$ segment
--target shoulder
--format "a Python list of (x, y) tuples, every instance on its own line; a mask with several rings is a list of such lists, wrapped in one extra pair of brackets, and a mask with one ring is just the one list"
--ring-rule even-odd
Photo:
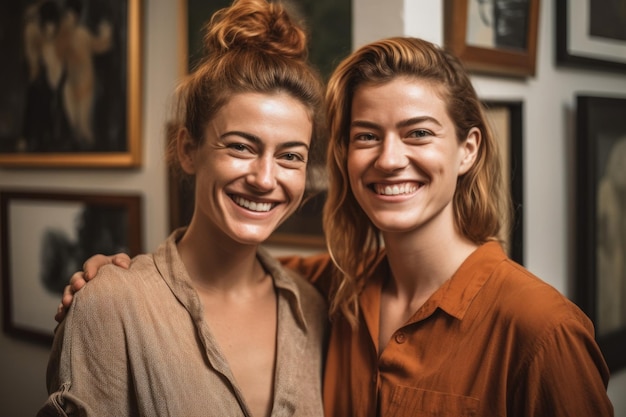
[(498, 265), (485, 285), (487, 292), (492, 300), (497, 314), (509, 323), (522, 340), (539, 342), (543, 338), (550, 338), (559, 333), (575, 332), (593, 338), (593, 326), (589, 318), (582, 312), (580, 308), (555, 288), (515, 262), (508, 259)]
[(88, 308), (90, 313), (96, 313), (90, 309), (99, 306), (106, 306), (109, 310), (120, 304), (126, 305), (145, 296), (145, 288), (160, 279), (154, 265), (151, 255), (141, 254), (132, 259), (130, 267), (126, 269), (110, 264), (102, 266), (98, 271), (97, 275), (75, 294), (75, 300), (72, 304)]

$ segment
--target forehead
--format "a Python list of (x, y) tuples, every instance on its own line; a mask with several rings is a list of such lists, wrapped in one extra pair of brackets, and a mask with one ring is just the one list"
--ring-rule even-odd
[(356, 88), (352, 100), (352, 119), (361, 117), (378, 118), (384, 115), (399, 117), (415, 117), (417, 113), (432, 113), (441, 117), (447, 114), (446, 102), (442, 93), (442, 87), (428, 80), (415, 77), (398, 77), (383, 83), (376, 83), (362, 84)]
[(303, 103), (285, 92), (269, 93), (255, 93), (247, 92), (234, 94), (219, 110), (209, 124), (208, 129), (215, 129), (219, 132), (234, 131), (242, 131), (256, 136), (262, 139), (280, 137), (309, 142), (312, 134), (312, 121), (311, 112)]

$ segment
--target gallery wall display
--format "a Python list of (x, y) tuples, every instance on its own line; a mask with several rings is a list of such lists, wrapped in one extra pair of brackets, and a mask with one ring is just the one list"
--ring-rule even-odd
[(3, 63), (0, 67), (0, 139), (0, 166), (7, 167), (55, 168), (76, 167), (126, 168), (139, 166), (141, 162), (141, 0), (97, 0), (83, 1), (51, 0), (13, 0), (0, 2), (0, 26), (5, 36), (0, 36), (0, 49), (3, 55)]
[(626, 6), (624, 1), (604, 0), (556, 0), (555, 5), (556, 27), (556, 59), (557, 65), (590, 69), (614, 71), (624, 73), (626, 69)]
[(64, 288), (72, 274), (81, 268), (84, 261), (92, 255), (99, 253), (107, 254), (125, 252), (132, 256), (142, 252), (141, 196), (121, 194), (79, 194), (75, 193), (8, 189), (1, 189), (0, 194), (0, 257), (3, 294), (3, 329), (8, 334), (47, 344), (51, 343), (55, 326), (54, 315)]
[(475, 0), (444, 0), (444, 46), (461, 59), (468, 70), (472, 72), (515, 77), (526, 77), (535, 75), (540, 0), (483, 1)]
[[(310, 60), (319, 70), (323, 77), (327, 78), (338, 62), (350, 53), (352, 45), (351, 26), (352, 12), (350, 0), (293, 0), (293, 14), (302, 17), (310, 37), (309, 54)], [(322, 207), (325, 200), (325, 174), (322, 166), (311, 166), (307, 191), (307, 198), (302, 207), (273, 234), (267, 242), (275, 244), (303, 247), (324, 247), (322, 225)], [(203, 26), (214, 12), (231, 4), (231, 0), (221, 0), (210, 2), (199, 0), (179, 0), (181, 17), (180, 21), (183, 32), (180, 41), (181, 74), (191, 70), (203, 56), (202, 45)], [(178, 178), (170, 175), (169, 182), (170, 222), (171, 229), (188, 224), (193, 211), (193, 184), (181, 182)]]
[(598, 342), (612, 372), (626, 367), (626, 282), (626, 117), (626, 97), (595, 96), (581, 94), (576, 97), (576, 191), (577, 211), (576, 217), (577, 233), (576, 240), (577, 302), (594, 323)]
[(505, 187), (510, 198), (512, 211), (506, 218), (501, 238), (505, 244), (505, 248), (510, 258), (523, 265), (524, 261), (523, 234), (524, 223), (523, 208), (523, 185), (523, 101), (484, 100), (483, 102), (490, 125), (498, 141), (502, 160), (502, 174), (505, 179)]

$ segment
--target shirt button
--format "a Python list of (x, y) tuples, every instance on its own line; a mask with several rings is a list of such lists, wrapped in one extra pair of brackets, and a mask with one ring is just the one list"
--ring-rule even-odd
[(406, 340), (406, 336), (404, 332), (397, 332), (395, 336), (395, 341), (399, 344), (401, 344), (405, 342)]

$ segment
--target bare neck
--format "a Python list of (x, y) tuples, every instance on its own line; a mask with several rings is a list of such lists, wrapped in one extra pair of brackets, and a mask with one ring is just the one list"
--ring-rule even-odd
[(223, 292), (235, 292), (254, 287), (266, 278), (266, 274), (257, 257), (258, 245), (246, 245), (223, 238), (217, 236), (197, 227), (190, 225), (186, 232), (177, 245), (180, 256), (195, 286), (200, 289)]
[(400, 234), (383, 234), (392, 277), (387, 286), (396, 296), (408, 302), (412, 300), (420, 300), (424, 301), (451, 277), (465, 260), (465, 259), (479, 246), (460, 235), (452, 226), (447, 230), (434, 230), (422, 229)]

